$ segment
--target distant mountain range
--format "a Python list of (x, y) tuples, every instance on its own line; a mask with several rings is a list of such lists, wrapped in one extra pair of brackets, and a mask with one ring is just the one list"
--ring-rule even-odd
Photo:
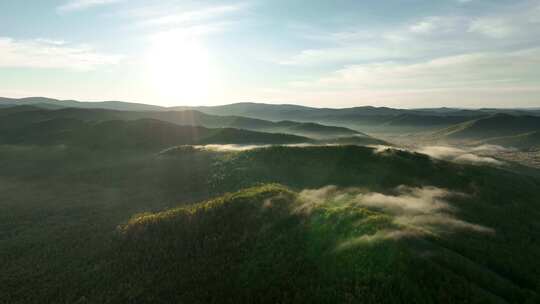
[(458, 124), (441, 132), (446, 137), (456, 139), (480, 139), (490, 137), (510, 136), (540, 130), (540, 117), (534, 116), (518, 116), (506, 114), (497, 114), (484, 118), (472, 120), (464, 123)]
[(403, 114), (413, 114), (425, 116), (479, 116), (500, 113), (519, 115), (540, 115), (540, 108), (525, 108), (505, 109), (491, 108), (469, 109), (443, 107), (437, 108), (401, 109), (382, 107), (365, 106), (346, 108), (319, 108), (289, 104), (271, 104), (246, 102), (215, 106), (187, 106), (165, 107), (147, 104), (117, 101), (87, 102), (72, 100), (61, 100), (43, 97), (32, 97), (16, 99), (0, 97), (0, 107), (19, 105), (31, 105), (40, 107), (57, 109), (69, 107), (80, 108), (94, 108), (129, 111), (152, 111), (197, 110), (207, 114), (241, 116), (277, 121), (282, 120), (306, 120), (313, 121), (319, 119), (328, 119), (340, 117), (345, 119), (357, 116), (397, 116)]
[(57, 118), (40, 122), (29, 124), (19, 128), (12, 128), (1, 132), (0, 143), (7, 144), (54, 145), (65, 145), (95, 149), (149, 149), (158, 150), (178, 145), (225, 144), (282, 144), (305, 143), (311, 140), (297, 135), (267, 133), (229, 128), (210, 129), (198, 126), (183, 126), (152, 119), (145, 119), (125, 121), (119, 120), (112, 120), (100, 122), (90, 122), (69, 118)]
[(540, 147), (540, 131), (535, 131), (533, 132), (516, 135), (501, 137), (491, 138), (483, 141), (482, 143), (487, 144), (497, 145), (516, 148), (522, 150), (527, 150)]
[[(365, 132), (376, 135), (416, 133), (431, 139), (450, 141), (473, 141), (478, 142), (506, 138), (503, 143), (520, 142), (519, 147), (538, 147), (534, 140), (528, 146), (525, 139), (532, 132), (540, 131), (540, 108), (522, 109), (495, 109), (491, 108), (473, 109), (447, 108), (401, 109), (367, 106), (338, 109), (328, 108), (318, 108), (287, 104), (239, 103), (219, 106), (179, 107), (165, 107), (116, 101), (94, 102), (83, 102), (72, 100), (60, 100), (38, 97), (20, 99), (0, 98), (0, 128), (58, 118), (71, 118), (86, 121), (153, 119), (185, 126), (199, 126), (209, 128), (232, 128), (271, 133), (282, 133), (335, 142), (345, 141), (334, 139), (338, 137), (348, 138), (353, 142), (359, 137), (370, 138)], [(518, 136), (514, 142), (508, 139), (514, 136)]]
[(201, 126), (211, 128), (234, 128), (272, 133), (284, 133), (310, 137), (316, 139), (320, 139), (345, 136), (360, 136), (367, 137), (367, 135), (357, 131), (343, 127), (328, 126), (315, 123), (302, 123), (291, 121), (274, 122), (238, 116), (222, 116), (210, 115), (191, 110), (177, 111), (124, 111), (100, 109), (65, 108), (52, 110), (26, 105), (0, 109), (1, 120), (0, 127), (7, 128), (27, 123), (32, 123), (57, 118), (69, 118), (87, 121), (154, 119), (181, 125), (194, 126)]
[(120, 110), (139, 111), (154, 111), (163, 110), (163, 107), (145, 104), (127, 102), (117, 101), (88, 102), (84, 102), (73, 100), (61, 100), (43, 97), (32, 97), (16, 99), (0, 97), (0, 107), (4, 107), (18, 105), (27, 105), (50, 109), (57, 109), (70, 107), (75, 108), (82, 108), (95, 109), (99, 108), (104, 109)]
[[(393, 133), (433, 131), (471, 120), (486, 117), (493, 114), (500, 113), (515, 115), (540, 115), (540, 109), (536, 108), (526, 109), (495, 109), (491, 108), (473, 109), (446, 108), (399, 109), (384, 107), (365, 106), (339, 109), (329, 108), (318, 108), (287, 104), (239, 103), (217, 106), (197, 106), (163, 107), (152, 105), (115, 101), (93, 102), (83, 102), (72, 100), (62, 100), (40, 97), (31, 97), (19, 99), (0, 98), (0, 107), (8, 107), (18, 105), (27, 105), (50, 109), (71, 108), (103, 109), (127, 111), (198, 111), (209, 115), (230, 116), (240, 116), (277, 122), (287, 120), (301, 122), (310, 122), (343, 127), (373, 133)], [(272, 126), (272, 128), (279, 130), (286, 126)]]
[(475, 119), (449, 127), (434, 133), (433, 136), (442, 140), (455, 141), (464, 141), (494, 144), (522, 149), (540, 148), (540, 144), (539, 137), (537, 133), (540, 132), (540, 117), (536, 116), (526, 115), (519, 116), (501, 113), (497, 113), (484, 118)]

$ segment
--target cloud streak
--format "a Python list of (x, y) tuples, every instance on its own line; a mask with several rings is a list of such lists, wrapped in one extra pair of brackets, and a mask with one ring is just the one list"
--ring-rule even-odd
[(303, 75), (289, 81), (284, 99), (306, 94), (310, 99), (323, 97), (309, 97), (309, 91), (315, 91), (320, 95), (329, 95), (324, 99), (345, 100), (368, 100), (372, 103), (400, 100), (402, 104), (410, 100), (411, 104), (425, 103), (433, 105), (433, 99), (445, 104), (459, 98), (470, 107), (492, 102), (517, 101), (533, 105), (537, 98), (539, 90), (537, 84), (540, 79), (540, 45), (537, 38), (540, 34), (540, 6), (538, 1), (520, 1), (511, 5), (499, 4), (480, 13), (464, 10), (461, 14), (435, 15), (409, 20), (394, 26), (383, 25), (371, 28), (369, 33), (351, 27), (332, 32), (318, 28), (298, 29), (305, 32), (303, 38), (317, 42), (318, 48), (306, 48), (274, 60), (279, 64), (291, 67), (316, 68), (322, 72), (309, 75)]
[(231, 5), (225, 5), (213, 6), (190, 10), (183, 10), (176, 12), (167, 11), (156, 13), (156, 16), (145, 18), (139, 22), (140, 25), (149, 26), (183, 25), (199, 22), (213, 20), (220, 18), (233, 13), (242, 11), (247, 6), (244, 4), (233, 4)]
[(7, 37), (0, 37), (0, 68), (14, 67), (15, 68), (53, 68), (83, 71), (93, 70), (101, 66), (115, 65), (121, 60), (122, 56), (101, 53), (94, 50), (88, 46), (77, 46), (69, 45), (62, 41), (53, 41), (44, 39), (24, 40), (17, 40)]
[[(347, 66), (315, 81), (299, 82), (292, 83), (293, 86), (308, 88), (377, 89), (404, 89), (464, 88), (490, 84), (507, 85), (514, 85), (518, 83), (526, 82), (540, 77), (540, 47), (512, 52), (500, 53), (476, 53), (438, 58), (425, 62), (408, 64), (404, 63), (388, 62)], [(500, 65), (508, 67), (501, 70)]]
[(73, 0), (57, 7), (57, 11), (60, 13), (64, 13), (83, 10), (93, 8), (93, 7), (107, 5), (117, 3), (125, 0)]

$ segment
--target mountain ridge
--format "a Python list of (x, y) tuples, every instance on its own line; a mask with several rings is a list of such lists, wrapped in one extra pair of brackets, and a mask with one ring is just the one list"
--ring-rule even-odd
[(86, 109), (76, 108), (44, 109), (37, 107), (26, 105), (0, 109), (0, 116), (4, 117), (0, 123), (0, 127), (6, 128), (14, 125), (18, 125), (26, 121), (31, 122), (35, 122), (59, 117), (80, 119), (85, 120), (112, 120), (119, 119), (128, 120), (149, 118), (156, 119), (181, 125), (202, 126), (212, 128), (235, 128), (272, 133), (285, 133), (316, 138), (320, 139), (324, 138), (342, 136), (360, 136), (369, 137), (364, 133), (344, 127), (330, 126), (307, 122), (281, 121), (275, 122), (252, 118), (237, 116), (220, 116), (207, 114), (197, 111), (190, 110), (178, 111), (127, 111), (103, 109)]

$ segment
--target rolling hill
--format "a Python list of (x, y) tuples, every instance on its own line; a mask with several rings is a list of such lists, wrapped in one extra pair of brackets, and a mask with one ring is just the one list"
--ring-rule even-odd
[(7, 106), (13, 106), (28, 105), (48, 109), (74, 108), (97, 109), (125, 110), (128, 111), (153, 111), (164, 110), (165, 108), (158, 106), (150, 105), (146, 104), (116, 101), (89, 102), (85, 101), (85, 102), (73, 100), (61, 100), (43, 97), (30, 97), (17, 99), (13, 98), (4, 98), (0, 97), (0, 105)]
[(293, 105), (276, 105), (253, 103), (239, 103), (229, 105), (209, 107), (195, 107), (191, 109), (214, 115), (238, 115), (276, 121), (282, 119), (288, 119), (298, 121), (308, 121), (332, 125), (348, 127), (374, 133), (388, 133), (423, 132), (451, 126), (455, 124), (490, 115), (480, 110), (446, 109), (396, 109), (384, 107), (376, 107), (368, 106), (338, 109), (326, 108), (315, 108)]
[(173, 154), (158, 155), (137, 150), (95, 150), (67, 147), (0, 145), (0, 178), (3, 182), (0, 194), (0, 239), (0, 292), (7, 303), (85, 303), (182, 303), (277, 303), (299, 302), (426, 303), (535, 303), (539, 301), (538, 222), (538, 179), (498, 168), (463, 165), (433, 160), (424, 155), (391, 149), (378, 152), (370, 148), (350, 146), (322, 147), (272, 147), (227, 153), (185, 148)]
[(229, 128), (212, 129), (194, 126), (182, 126), (158, 120), (151, 119), (129, 120), (131, 121), (112, 120), (100, 122), (90, 122), (69, 118), (59, 118), (30, 124), (18, 128), (13, 128), (0, 132), (0, 143), (14, 145), (18, 144), (31, 145), (65, 145), (107, 150), (122, 149), (145, 149), (158, 150), (178, 145), (197, 144), (279, 144), (302, 143), (311, 142), (309, 138), (286, 134), (265, 133)]
[(517, 135), (491, 138), (480, 142), (482, 144), (487, 144), (498, 145), (506, 147), (510, 147), (522, 150), (535, 150), (540, 148), (540, 131), (533, 131), (535, 132), (526, 133)]
[[(241, 125), (231, 125), (225, 126), (223, 121), (220, 125), (203, 125), (209, 127), (231, 127), (246, 128), (245, 125), (264, 125), (260, 122), (258, 123), (242, 121), (239, 117), (263, 120), (269, 122), (281, 122), (282, 125), (269, 126), (266, 130), (260, 128), (255, 130), (274, 132), (269, 129), (278, 129), (276, 132), (283, 132), (283, 121), (308, 122), (360, 130), (371, 133), (397, 133), (424, 132), (453, 127), (453, 125), (489, 117), (495, 114), (504, 114), (516, 116), (540, 116), (540, 111), (534, 108), (528, 109), (493, 109), (489, 108), (477, 109), (442, 108), (400, 109), (381, 107), (365, 106), (339, 109), (331, 108), (318, 108), (286, 104), (270, 104), (245, 102), (218, 106), (207, 106), (193, 107), (189, 106), (165, 107), (125, 102), (112, 101), (100, 102), (81, 102), (70, 100), (60, 100), (38, 97), (19, 99), (0, 98), (0, 107), (27, 105), (50, 109), (75, 108), (119, 110), (130, 112), (170, 112), (162, 115), (169, 118), (159, 118), (160, 114), (140, 115), (136, 118), (153, 118), (178, 123), (171, 113), (188, 111), (193, 113), (201, 112), (211, 116), (226, 116), (229, 124), (236, 119), (236, 123)], [(299, 135), (318, 137), (311, 132), (306, 133), (293, 133)], [(203, 121), (210, 122), (203, 117)]]
[(540, 130), (540, 117), (534, 116), (519, 116), (507, 114), (495, 114), (488, 117), (473, 120), (447, 128), (436, 133), (436, 136), (443, 137), (452, 140), (486, 140), (490, 138), (521, 135), (521, 134)]
[(312, 123), (302, 123), (290, 121), (286, 121), (274, 122), (237, 116), (218, 116), (205, 114), (201, 112), (188, 110), (186, 111), (124, 111), (100, 109), (90, 109), (68, 108), (53, 110), (42, 109), (30, 106), (19, 106), (4, 109), (0, 109), (0, 115), (3, 119), (0, 123), (0, 128), (7, 128), (15, 126), (58, 118), (69, 118), (90, 121), (123, 120), (150, 119), (155, 119), (180, 125), (195, 126), (200, 126), (212, 128), (234, 128), (272, 133), (286, 133), (295, 135), (312, 137), (318, 139), (347, 136), (363, 136), (367, 137), (367, 135), (354, 130), (342, 127), (329, 126)]
[[(130, 271), (121, 284), (141, 291), (136, 299), (147, 303), (159, 298), (190, 302), (254, 302), (263, 303), (307, 301), (317, 303), (360, 301), (364, 303), (398, 303), (403, 299), (417, 303), (431, 303), (442, 299), (450, 303), (471, 300), (499, 303), (533, 300), (537, 297), (492, 267), (496, 267), (490, 256), (479, 257), (473, 248), (481, 244), (497, 247), (497, 237), (489, 236), (480, 241), (482, 233), (468, 231), (469, 241), (460, 246), (454, 243), (459, 237), (446, 233), (424, 236), (412, 228), (398, 227), (391, 212), (347, 202), (344, 194), (335, 189), (329, 189), (330, 193), (298, 192), (276, 184), (270, 184), (245, 189), (195, 205), (168, 210), (158, 213), (137, 215), (121, 228), (123, 252), (129, 252), (130, 261), (126, 265)], [(145, 283), (141, 283), (141, 272), (147, 282), (167, 282), (154, 285), (155, 289), (145, 289)], [(504, 211), (496, 208), (489, 216), (501, 217)], [(212, 290), (211, 294), (201, 293), (204, 289)], [(387, 293), (390, 286), (395, 287), (392, 293)], [(353, 191), (350, 195), (363, 195)], [(119, 298), (127, 302), (131, 298)], [(453, 232), (459, 235), (466, 232)]]

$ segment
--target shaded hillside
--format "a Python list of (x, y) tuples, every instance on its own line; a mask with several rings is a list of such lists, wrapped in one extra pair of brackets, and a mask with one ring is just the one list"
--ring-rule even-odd
[(105, 110), (99, 109), (85, 109), (69, 108), (54, 110), (50, 110), (39, 108), (24, 106), (26, 107), (15, 107), (3, 109), (0, 109), (0, 117), (3, 117), (0, 121), (0, 130), (5, 130), (18, 128), (37, 123), (55, 119), (72, 119), (90, 122), (91, 121), (97, 122), (111, 120), (116, 120), (120, 119), (118, 115), (120, 111)]
[(198, 107), (192, 107), (192, 109), (201, 111), (205, 113), (217, 115), (237, 115), (277, 121), (280, 120), (288, 120), (311, 121), (325, 120), (326, 117), (349, 116), (389, 116), (401, 114), (407, 112), (407, 110), (387, 108), (388, 107), (376, 107), (368, 106), (338, 109), (330, 108), (318, 108), (294, 105), (284, 104), (244, 103), (236, 103), (222, 106)]
[(20, 106), (7, 106), (4, 108), (0, 108), (0, 116), (4, 116), (17, 113), (33, 111), (38, 111), (43, 110), (42, 108), (34, 106), (28, 105), (22, 105)]
[(467, 117), (471, 118), (490, 115), (499, 113), (517, 115), (540, 115), (540, 111), (536, 108), (510, 109), (476, 109), (442, 108), (402, 109), (385, 107), (363, 106), (347, 108), (319, 108), (286, 104), (243, 103), (235, 103), (226, 105), (216, 106), (194, 107), (176, 107), (180, 109), (192, 109), (215, 115), (237, 115), (272, 120), (281, 120), (286, 119), (302, 121), (327, 121), (339, 119), (352, 120), (354, 117), (366, 119), (370, 116), (375, 116), (392, 118), (401, 115), (436, 116), (443, 117), (447, 116), (460, 117)]
[[(305, 302), (418, 303), (536, 303), (539, 294), (538, 233), (538, 180), (496, 168), (460, 165), (432, 160), (425, 155), (393, 150), (378, 152), (369, 148), (350, 146), (328, 147), (276, 147), (226, 153), (186, 148), (171, 154), (156, 154), (135, 149), (107, 151), (77, 147), (0, 145), (0, 179), (2, 183), (0, 211), (0, 292), (7, 303), (177, 303), (206, 303), (210, 302), (247, 303)], [(260, 184), (278, 182), (286, 186)]]
[(176, 145), (195, 144), (277, 144), (304, 143), (311, 140), (307, 138), (293, 135), (264, 133), (230, 128), (212, 129), (194, 126), (182, 126), (157, 120), (147, 119), (128, 121), (115, 120), (100, 122), (85, 122), (77, 119), (59, 118), (31, 124), (18, 128), (13, 128), (0, 133), (0, 144), (16, 144), (67, 145), (80, 146), (98, 149), (161, 149)]
[(437, 133), (436, 135), (450, 139), (477, 139), (475, 140), (487, 139), (496, 137), (513, 136), (521, 134), (540, 130), (540, 117), (532, 116), (518, 116), (506, 114), (496, 114), (489, 117), (474, 120), (453, 126)]
[(342, 127), (327, 126), (313, 123), (303, 123), (288, 121), (274, 122), (237, 116), (220, 116), (210, 115), (195, 111), (144, 111), (140, 112), (97, 109), (87, 109), (69, 108), (54, 110), (46, 110), (28, 106), (20, 106), (4, 109), (0, 109), (0, 116), (4, 117), (0, 124), (0, 128), (6, 128), (58, 118), (64, 118), (77, 119), (89, 121), (155, 119), (181, 125), (196, 126), (200, 126), (212, 128), (234, 128), (273, 133), (284, 133), (317, 138), (324, 138), (357, 135), (368, 136), (360, 132)]
[(314, 141), (314, 143), (326, 144), (339, 145), (359, 145), (363, 146), (372, 145), (382, 145), (391, 146), (392, 144), (386, 141), (372, 137), (360, 136), (352, 136), (348, 137), (340, 137), (325, 139)]
[(392, 127), (406, 127), (416, 129), (421, 129), (425, 130), (444, 127), (468, 121), (479, 118), (478, 115), (474, 116), (470, 115), (463, 115), (455, 116), (453, 115), (443, 116), (425, 115), (413, 114), (403, 114), (391, 119), (384, 123), (385, 126)]
[(308, 107), (296, 105), (277, 105), (257, 103), (251, 103), (247, 102), (245, 103), (235, 103), (227, 105), (215, 106), (187, 107), (183, 106), (174, 108), (172, 109), (188, 110), (186, 109), (197, 110), (208, 114), (217, 115), (224, 115), (243, 116), (261, 119), (265, 119), (274, 121), (287, 120), (293, 120), (312, 115), (318, 110)]
[(366, 135), (354, 130), (342, 127), (329, 126), (313, 123), (303, 123), (291, 121), (281, 121), (275, 122), (239, 116), (225, 116), (211, 115), (196, 111), (186, 110), (188, 111), (147, 112), (129, 113), (120, 113), (121, 117), (127, 118), (134, 117), (149, 117), (179, 124), (186, 125), (197, 125), (209, 127), (228, 127), (267, 132), (278, 133), (285, 133), (318, 138), (338, 137), (342, 136), (361, 135)]
[[(213, 127), (231, 127), (270, 132), (282, 132), (304, 136), (319, 137), (325, 133), (329, 134), (324, 136), (347, 136), (352, 130), (319, 130), (315, 133), (311, 130), (293, 129), (288, 131), (283, 121), (308, 122), (341, 127), (375, 133), (400, 133), (432, 131), (435, 129), (446, 128), (456, 124), (487, 117), (494, 114), (503, 114), (523, 116), (540, 116), (540, 111), (536, 109), (488, 109), (431, 108), (415, 109), (400, 109), (366, 106), (336, 109), (332, 108), (318, 108), (285, 104), (239, 103), (217, 106), (208, 106), (196, 107), (182, 106), (169, 108), (149, 105), (114, 101), (100, 102), (81, 102), (69, 100), (65, 101), (38, 97), (21, 99), (12, 99), (6, 98), (0, 99), (0, 108), (9, 105), (31, 105), (42, 108), (55, 109), (70, 107), (75, 108), (120, 110), (130, 112), (169, 112), (167, 113), (131, 113), (132, 119), (141, 118), (152, 118), (185, 124), (185, 120), (174, 114), (180, 112), (193, 113), (202, 112), (215, 118), (201, 117), (197, 118), (202, 126)], [(268, 121), (281, 122), (276, 125), (270, 125)], [(214, 116), (227, 116), (217, 121)], [(265, 120), (267, 122), (257, 121), (249, 121), (249, 119)]]
[(275, 121), (286, 120), (304, 120), (311, 121), (327, 117), (376, 116), (397, 116), (403, 114), (425, 115), (432, 116), (481, 116), (500, 113), (515, 115), (540, 115), (540, 108), (490, 108), (472, 109), (450, 108), (446, 107), (436, 108), (400, 109), (385, 107), (363, 106), (344, 108), (319, 108), (289, 104), (271, 104), (248, 102), (234, 103), (216, 106), (183, 106), (165, 107), (146, 104), (120, 101), (112, 101), (92, 102), (72, 100), (61, 100), (43, 97), (13, 98), (0, 97), (0, 107), (20, 105), (34, 105), (42, 108), (55, 109), (70, 107), (79, 108), (106, 109), (129, 111), (147, 111), (198, 110), (209, 114), (231, 116), (243, 116)]
[(239, 115), (271, 120), (289, 119), (299, 121), (309, 121), (364, 130), (368, 132), (387, 133), (420, 132), (446, 127), (473, 119), (490, 115), (481, 111), (475, 110), (449, 109), (396, 109), (384, 107), (376, 107), (368, 106), (338, 109), (324, 108), (315, 108), (292, 105), (276, 105), (252, 103), (239, 103), (229, 105), (209, 107), (197, 107), (191, 108), (205, 113), (217, 115)]
[(540, 148), (540, 131), (536, 131), (534, 132), (526, 133), (518, 135), (513, 136), (499, 137), (489, 139), (481, 142), (484, 144), (490, 144), (516, 148), (522, 150), (527, 150), (536, 149)]
[(96, 102), (69, 100), (60, 100), (51, 98), (39, 97), (29, 97), (27, 98), (22, 98), (18, 99), (10, 98), (0, 98), (0, 105), (10, 105), (12, 106), (29, 105), (47, 109), (75, 108), (96, 109), (127, 110), (125, 111), (151, 111), (164, 110), (165, 108), (158, 106), (150, 105), (146, 104), (117, 101), (108, 101)]

